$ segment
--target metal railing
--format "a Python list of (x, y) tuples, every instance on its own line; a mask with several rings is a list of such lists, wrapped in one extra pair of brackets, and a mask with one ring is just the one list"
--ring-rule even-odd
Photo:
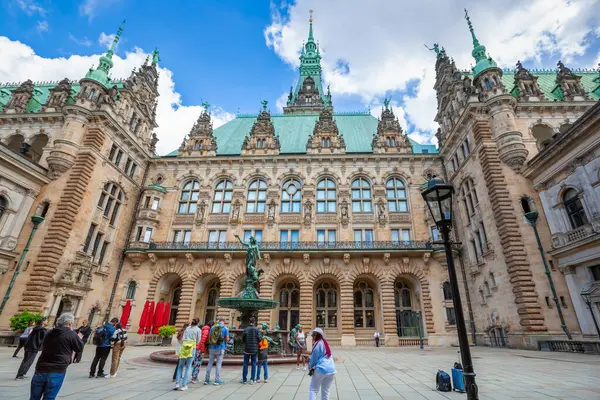
[(594, 341), (582, 341), (552, 340), (547, 341), (539, 341), (538, 344), (539, 350), (543, 351), (566, 352), (584, 353), (591, 354), (600, 354), (600, 342)]
[[(433, 250), (439, 247), (428, 241), (374, 241), (370, 242), (358, 241), (341, 241), (333, 242), (303, 241), (301, 242), (261, 242), (260, 247), (261, 251), (311, 251), (330, 250), (334, 251), (353, 250), (388, 250), (392, 251), (405, 250)], [(244, 251), (245, 247), (241, 243), (237, 242), (150, 242), (147, 247), (136, 246), (133, 242), (128, 250), (139, 248), (148, 251), (160, 250), (165, 251), (174, 251), (178, 250), (191, 251)]]

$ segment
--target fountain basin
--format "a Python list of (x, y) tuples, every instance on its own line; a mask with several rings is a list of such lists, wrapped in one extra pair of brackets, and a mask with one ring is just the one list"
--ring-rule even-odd
[(230, 298), (221, 298), (217, 299), (217, 307), (222, 308), (233, 309), (242, 311), (247, 310), (260, 310), (273, 309), (279, 307), (279, 302), (274, 300), (269, 299), (253, 298), (245, 298), (234, 297)]

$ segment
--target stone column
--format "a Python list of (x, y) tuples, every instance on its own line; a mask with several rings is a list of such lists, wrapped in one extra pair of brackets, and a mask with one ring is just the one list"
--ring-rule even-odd
[[(272, 329), (274, 325), (272, 317), (274, 310), (260, 310), (258, 315), (259, 323), (264, 322), (268, 323)], [(269, 299), (273, 299), (273, 283), (269, 283), (265, 282), (265, 284), (261, 284), (261, 291), (259, 295), (260, 298)]]
[(54, 302), (49, 315), (50, 318), (55, 318), (59, 307), (63, 297), (63, 295), (59, 294), (57, 295), (56, 296)]
[(191, 308), (191, 304), (193, 296), (194, 286), (195, 288), (195, 282), (185, 278), (182, 282), (181, 290), (181, 294), (179, 306), (176, 319), (176, 326), (181, 327), (185, 323), (190, 321), (192, 317), (190, 316)]
[(339, 309), (341, 317), (342, 331), (341, 344), (343, 346), (356, 346), (356, 341), (354, 329), (353, 294), (353, 285), (351, 281), (347, 280), (340, 282), (340, 305)]
[(569, 291), (580, 328), (583, 335), (597, 335), (590, 311), (580, 295), (583, 286), (587, 288), (591, 282), (580, 281), (577, 276), (575, 267), (564, 267), (565, 280)]
[(399, 346), (395, 312), (396, 313), (395, 307), (394, 290), (394, 281), (387, 278), (381, 282), (381, 298), (383, 322), (383, 333), (385, 336), (385, 346)]
[(312, 340), (308, 333), (310, 329), (314, 328), (313, 324), (314, 306), (314, 299), (313, 284), (307, 281), (303, 281), (305, 282), (300, 282), (300, 323), (303, 325), (306, 336), (307, 344), (308, 349), (312, 348)]

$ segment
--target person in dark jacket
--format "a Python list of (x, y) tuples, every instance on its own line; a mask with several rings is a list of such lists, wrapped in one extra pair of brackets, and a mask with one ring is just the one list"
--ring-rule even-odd
[(46, 329), (47, 323), (45, 318), (41, 318), (31, 332), (28, 337), (27, 343), (25, 345), (25, 354), (19, 368), (15, 379), (23, 379), (33, 363), (38, 352), (42, 346), (42, 342), (46, 333)]
[(41, 354), (37, 362), (34, 375), (31, 382), (30, 395), (30, 400), (50, 399), (55, 399), (62, 386), (66, 373), (67, 368), (70, 364), (74, 353), (81, 351), (83, 344), (80, 333), (79, 335), (72, 330), (72, 325), (74, 321), (74, 317), (72, 313), (63, 313), (56, 321), (56, 326), (46, 334), (42, 345)]
[(262, 335), (259, 329), (255, 325), (256, 321), (254, 317), (249, 317), (249, 325), (244, 330), (242, 339), (244, 344), (244, 355), (242, 377), (241, 383), (247, 383), (248, 366), (248, 362), (251, 361), (251, 375), (249, 384), (253, 385), (255, 381), (256, 377), (257, 356), (258, 352), (259, 343), (262, 339)]
[(14, 353), (13, 354), (12, 358), (18, 358), (18, 353), (20, 349), (24, 347), (27, 342), (28, 337), (34, 327), (34, 321), (30, 320), (27, 327), (21, 335), (20, 334), (18, 346)]
[(100, 343), (96, 344), (96, 350), (94, 358), (91, 365), (89, 378), (94, 378), (96, 373), (96, 367), (98, 367), (98, 371), (97, 378), (105, 378), (111, 375), (104, 375), (104, 367), (111, 349), (111, 342), (110, 340), (115, 331), (115, 326), (119, 321), (117, 317), (110, 319), (110, 323), (107, 323), (96, 329), (103, 328), (103, 339)]
[(83, 345), (82, 350), (76, 353), (75, 358), (73, 362), (78, 364), (81, 360), (83, 350), (91, 334), (91, 328), (88, 324), (88, 320), (83, 320), (81, 326), (75, 330), (76, 333), (81, 335), (81, 339), (83, 343)]

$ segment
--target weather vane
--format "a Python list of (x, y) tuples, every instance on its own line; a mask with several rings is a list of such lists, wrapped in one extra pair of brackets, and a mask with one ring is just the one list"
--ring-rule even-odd
[(311, 22), (313, 22), (312, 17), (313, 11), (311, 8), (309, 11), (310, 16), (309, 18), (309, 22), (313, 23)]

